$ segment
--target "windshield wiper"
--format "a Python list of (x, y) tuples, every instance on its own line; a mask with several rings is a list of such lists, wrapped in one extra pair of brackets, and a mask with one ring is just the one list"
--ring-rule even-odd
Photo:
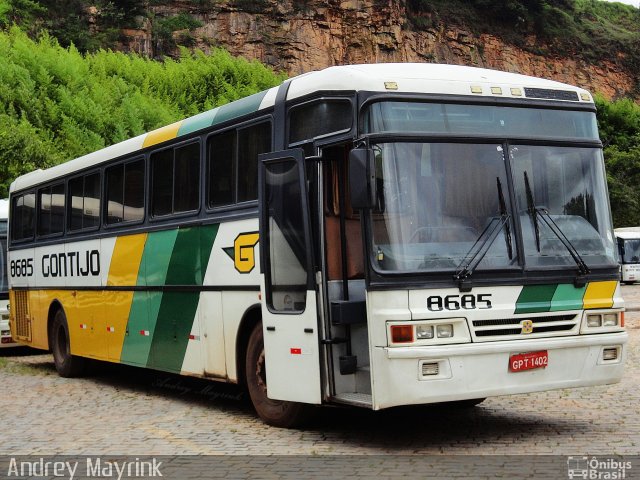
[[(527, 211), (531, 218), (534, 226), (536, 245), (537, 251), (540, 252), (540, 242), (538, 218), (542, 220), (560, 241), (570, 254), (578, 267), (580, 277), (589, 274), (590, 270), (586, 263), (581, 256), (575, 247), (558, 226), (551, 216), (546, 208), (541, 206), (536, 206), (526, 170), (525, 170), (524, 178), (527, 201)], [(584, 283), (577, 278), (575, 283)]]
[(501, 230), (505, 227), (505, 234), (506, 238), (508, 255), (511, 261), (513, 254), (511, 242), (511, 232), (509, 224), (510, 216), (507, 212), (506, 205), (501, 183), (499, 177), (497, 177), (497, 187), (500, 209), (500, 217), (492, 219), (479, 236), (457, 267), (454, 275), (454, 279), (458, 284), (460, 291), (470, 291), (472, 287), (468, 280), (484, 257), (485, 257)]

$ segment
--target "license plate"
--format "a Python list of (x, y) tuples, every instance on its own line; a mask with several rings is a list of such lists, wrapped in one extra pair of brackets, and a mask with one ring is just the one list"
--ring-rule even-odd
[(511, 355), (509, 359), (509, 371), (516, 372), (540, 368), (545, 368), (548, 364), (548, 353), (545, 349), (545, 351), (530, 352)]

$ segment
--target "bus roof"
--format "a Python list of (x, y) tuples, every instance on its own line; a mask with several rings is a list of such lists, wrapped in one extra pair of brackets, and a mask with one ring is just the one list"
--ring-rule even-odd
[(627, 227), (623, 228), (619, 228), (614, 230), (615, 236), (622, 239), (636, 239), (640, 238), (640, 227)]
[[(563, 100), (563, 98), (548, 97), (544, 92), (528, 94), (524, 88), (570, 93), (576, 103), (594, 103), (587, 90), (557, 82), (518, 74), (466, 66), (420, 63), (400, 63), (396, 64), (371, 64), (336, 66), (304, 74), (291, 79), (287, 100), (298, 98), (320, 91), (360, 91), (439, 94), (444, 95), (464, 95), (472, 97), (531, 98), (550, 100)], [(45, 170), (37, 170), (19, 177), (11, 184), (10, 191), (21, 190), (43, 182), (69, 174), (75, 171), (95, 166), (112, 159), (132, 153), (245, 115), (273, 107), (278, 89), (274, 87), (172, 124), (91, 153)]]

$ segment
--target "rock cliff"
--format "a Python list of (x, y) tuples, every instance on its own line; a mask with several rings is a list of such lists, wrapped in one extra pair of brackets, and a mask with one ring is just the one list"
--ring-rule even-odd
[[(472, 65), (543, 77), (581, 86), (593, 92), (599, 92), (609, 99), (627, 95), (637, 96), (637, 78), (614, 61), (588, 63), (578, 57), (552, 57), (535, 54), (537, 39), (530, 35), (524, 48), (506, 43), (498, 37), (488, 34), (474, 34), (459, 27), (439, 24), (418, 30), (408, 21), (406, 0), (332, 0), (324, 2), (313, 0), (288, 0), (280, 2), (273, 0), (209, 0), (195, 1), (177, 0), (160, 5), (149, 4), (150, 17), (138, 19), (139, 29), (124, 30), (122, 49), (157, 57), (160, 51), (177, 53), (176, 44), (183, 43), (206, 51), (215, 46), (222, 46), (235, 55), (257, 60), (294, 75), (338, 64), (373, 62), (430, 62)], [(185, 13), (199, 22), (200, 27), (172, 33), (171, 45), (157, 35), (155, 25), (163, 18), (168, 18)]]

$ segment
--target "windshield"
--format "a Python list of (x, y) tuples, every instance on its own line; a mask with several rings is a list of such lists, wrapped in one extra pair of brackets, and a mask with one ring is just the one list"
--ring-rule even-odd
[[(604, 173), (600, 149), (590, 148), (535, 146), (518, 146), (510, 147), (510, 153), (518, 211), (523, 236), (526, 265), (532, 267), (575, 265), (570, 253), (546, 222), (536, 221), (528, 212), (529, 204), (532, 200), (537, 207), (547, 212), (589, 267), (615, 265), (615, 247), (611, 231), (611, 225), (606, 194)], [(528, 179), (532, 198), (528, 202), (525, 172)]]
[(624, 240), (624, 249), (621, 257), (622, 259), (622, 263), (628, 264), (633, 263), (637, 264), (640, 263), (640, 238), (638, 239), (630, 239)]
[[(501, 218), (500, 198), (504, 196), (509, 210), (505, 159), (502, 145), (457, 144), (453, 143), (385, 143), (376, 146), (377, 206), (371, 214), (375, 264), (380, 270), (395, 271), (424, 271), (455, 270), (488, 226)], [(502, 240), (496, 239), (480, 263), (483, 268), (505, 268), (515, 264), (515, 254), (510, 259), (511, 239), (505, 234)]]
[[(599, 138), (593, 112), (475, 105), (448, 105), (412, 102), (380, 102), (371, 105), (364, 116), (364, 133), (398, 133), (411, 134), (410, 140), (390, 141), (387, 137), (372, 145), (376, 161), (377, 205), (370, 214), (373, 265), (376, 270), (387, 272), (445, 272), (476, 271), (517, 270), (557, 269), (575, 272), (581, 260), (587, 265), (584, 271), (594, 267), (615, 267), (616, 259), (601, 149), (595, 145)], [(520, 145), (515, 139), (524, 137), (553, 137), (566, 143), (571, 139), (593, 142), (595, 147)], [(425, 135), (436, 136), (443, 133), (453, 134), (466, 140), (426, 141)], [(505, 139), (493, 143), (478, 141), (471, 143), (471, 135)], [(481, 259), (474, 265), (469, 258)], [(554, 233), (550, 224), (558, 228)]]

